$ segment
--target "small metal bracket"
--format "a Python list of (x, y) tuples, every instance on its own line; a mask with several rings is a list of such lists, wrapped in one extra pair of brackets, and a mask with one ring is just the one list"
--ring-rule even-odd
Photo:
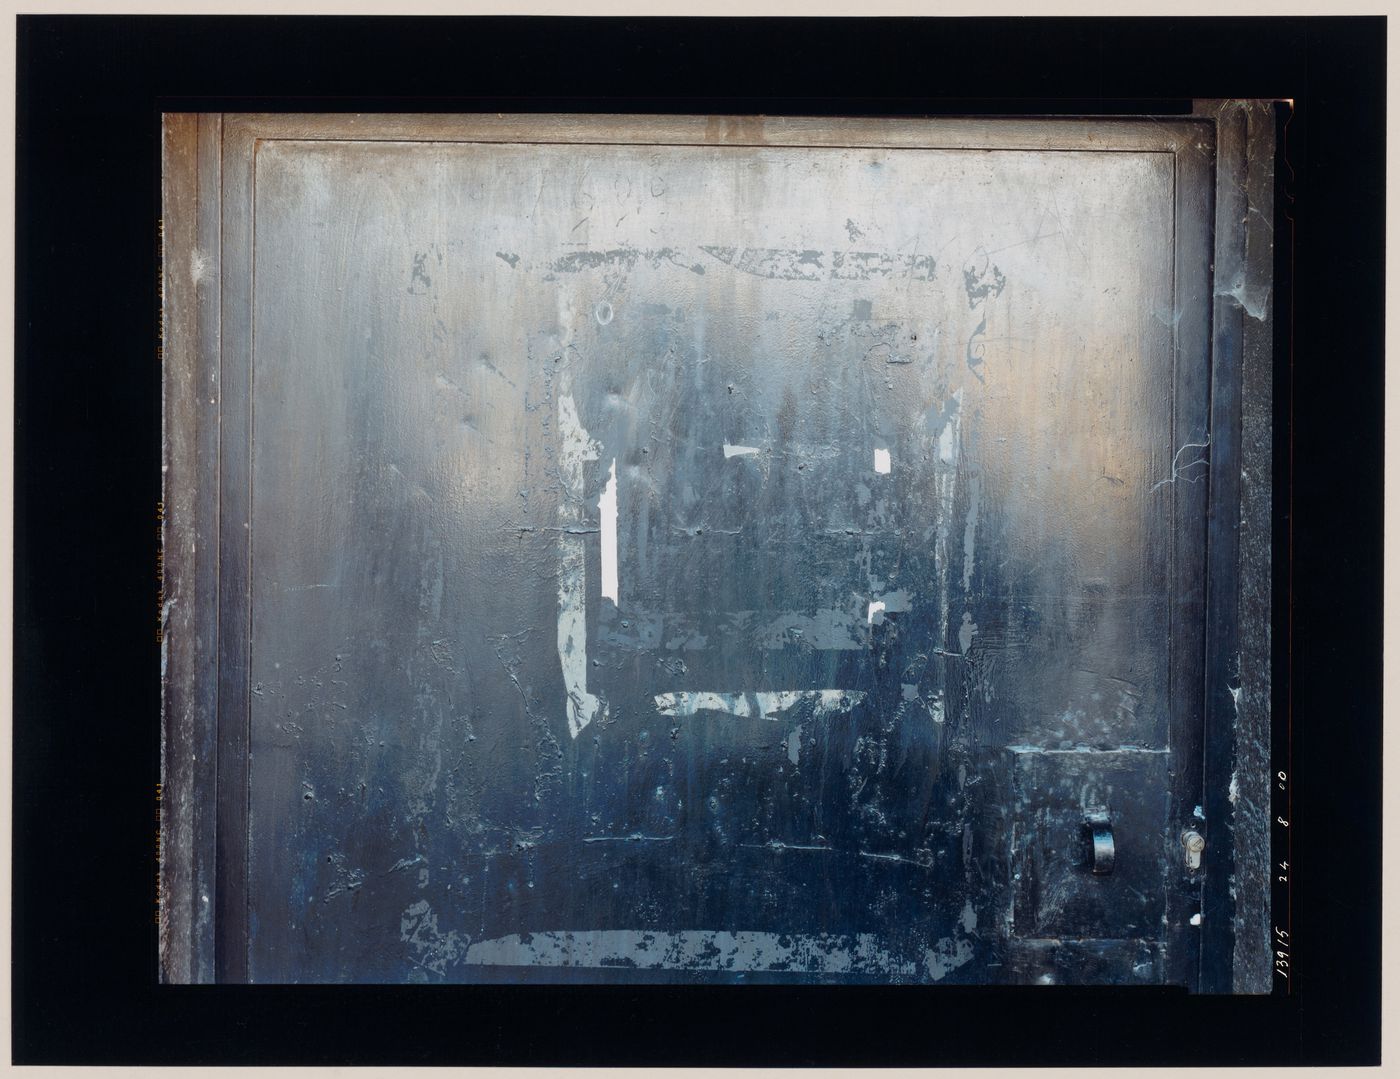
[(1108, 875), (1113, 871), (1115, 856), (1115, 847), (1112, 826), (1107, 809), (1103, 807), (1090, 807), (1085, 810), (1085, 826), (1089, 830), (1092, 848), (1092, 872), (1096, 875)]

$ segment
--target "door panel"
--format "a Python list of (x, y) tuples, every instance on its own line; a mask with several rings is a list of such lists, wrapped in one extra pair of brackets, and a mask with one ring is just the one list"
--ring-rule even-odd
[[(396, 130), (287, 127), (256, 117), (226, 130), (225, 232), (247, 261), (224, 267), (225, 377), (249, 385), (246, 429), (233, 413), (224, 477), (245, 484), (248, 513), (223, 521), (249, 566), (243, 602), (226, 602), (222, 625), (246, 641), (246, 820), (220, 823), (247, 848), (220, 870), (246, 891), (245, 974), (250, 981), (1192, 981), (1195, 944), (1187, 922), (1199, 886), (1178, 838), (1198, 801), (1205, 506), (1209, 129), (1190, 122), (1152, 126), (926, 125), (922, 146), (871, 121), (846, 125), (838, 146), (613, 132), (605, 118), (556, 139), (395, 138)], [(1085, 820), (1102, 809), (1112, 824), (1114, 869), (1094, 874)]]

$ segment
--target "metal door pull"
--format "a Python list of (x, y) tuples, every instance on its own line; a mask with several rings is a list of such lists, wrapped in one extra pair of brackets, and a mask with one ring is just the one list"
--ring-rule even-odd
[(1090, 830), (1092, 849), (1092, 872), (1096, 875), (1108, 875), (1113, 871), (1115, 856), (1115, 847), (1111, 822), (1106, 809), (1094, 808), (1086, 811), (1085, 819), (1086, 827)]

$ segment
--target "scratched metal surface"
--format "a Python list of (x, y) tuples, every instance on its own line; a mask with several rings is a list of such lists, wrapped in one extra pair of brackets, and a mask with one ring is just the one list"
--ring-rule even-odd
[[(1163, 981), (1173, 874), (1170, 638), (1200, 632), (1172, 622), (1181, 553), (1174, 548), (1176, 489), (1205, 478), (1206, 440), (1179, 437), (1173, 153), (436, 143), (273, 140), (258, 145), (254, 169), (247, 976), (254, 981)], [(1089, 875), (1076, 823), (1096, 803), (1119, 818), (1117, 872)]]

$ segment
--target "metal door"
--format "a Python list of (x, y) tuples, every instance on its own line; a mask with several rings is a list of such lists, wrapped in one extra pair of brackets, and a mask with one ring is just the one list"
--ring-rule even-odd
[(924, 121), (228, 116), (199, 128), (220, 162), (198, 273), (218, 273), (217, 416), (217, 599), (217, 862), (207, 920), (222, 979), (259, 982), (552, 981), (1142, 982), (1196, 985), (1204, 837), (1202, 775), (1214, 125), (1203, 121)]

